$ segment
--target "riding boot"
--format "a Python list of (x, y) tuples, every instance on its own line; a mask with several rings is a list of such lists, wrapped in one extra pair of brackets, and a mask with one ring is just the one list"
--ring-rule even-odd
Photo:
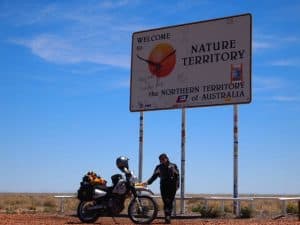
[(165, 224), (171, 224), (171, 213), (169, 211), (165, 211)]

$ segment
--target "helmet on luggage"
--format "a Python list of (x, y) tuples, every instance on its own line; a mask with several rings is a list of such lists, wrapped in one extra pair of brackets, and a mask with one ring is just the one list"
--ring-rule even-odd
[(123, 172), (124, 168), (130, 169), (129, 168), (128, 162), (129, 160), (128, 158), (124, 156), (121, 156), (117, 158), (116, 163), (117, 167), (121, 170), (122, 170)]

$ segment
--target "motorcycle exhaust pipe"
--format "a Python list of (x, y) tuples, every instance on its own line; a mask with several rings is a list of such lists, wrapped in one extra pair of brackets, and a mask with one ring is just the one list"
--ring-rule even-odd
[(94, 191), (94, 199), (95, 199), (105, 196), (107, 193), (104, 191), (96, 188)]
[(103, 205), (97, 205), (90, 207), (85, 210), (89, 211), (95, 211), (104, 210), (107, 208)]

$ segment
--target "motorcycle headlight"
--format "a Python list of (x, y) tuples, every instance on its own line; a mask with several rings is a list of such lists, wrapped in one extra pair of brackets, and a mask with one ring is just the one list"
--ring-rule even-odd
[(130, 182), (134, 183), (138, 182), (138, 178), (136, 176), (132, 175), (130, 179)]

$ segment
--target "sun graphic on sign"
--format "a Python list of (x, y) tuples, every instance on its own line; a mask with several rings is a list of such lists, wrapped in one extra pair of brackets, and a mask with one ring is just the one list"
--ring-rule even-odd
[(176, 62), (176, 51), (170, 44), (166, 43), (160, 43), (153, 48), (150, 53), (148, 59), (146, 59), (138, 55), (137, 56), (139, 59), (144, 61), (148, 63), (148, 66), (150, 73), (159, 78), (168, 76), (171, 73), (175, 66)]

